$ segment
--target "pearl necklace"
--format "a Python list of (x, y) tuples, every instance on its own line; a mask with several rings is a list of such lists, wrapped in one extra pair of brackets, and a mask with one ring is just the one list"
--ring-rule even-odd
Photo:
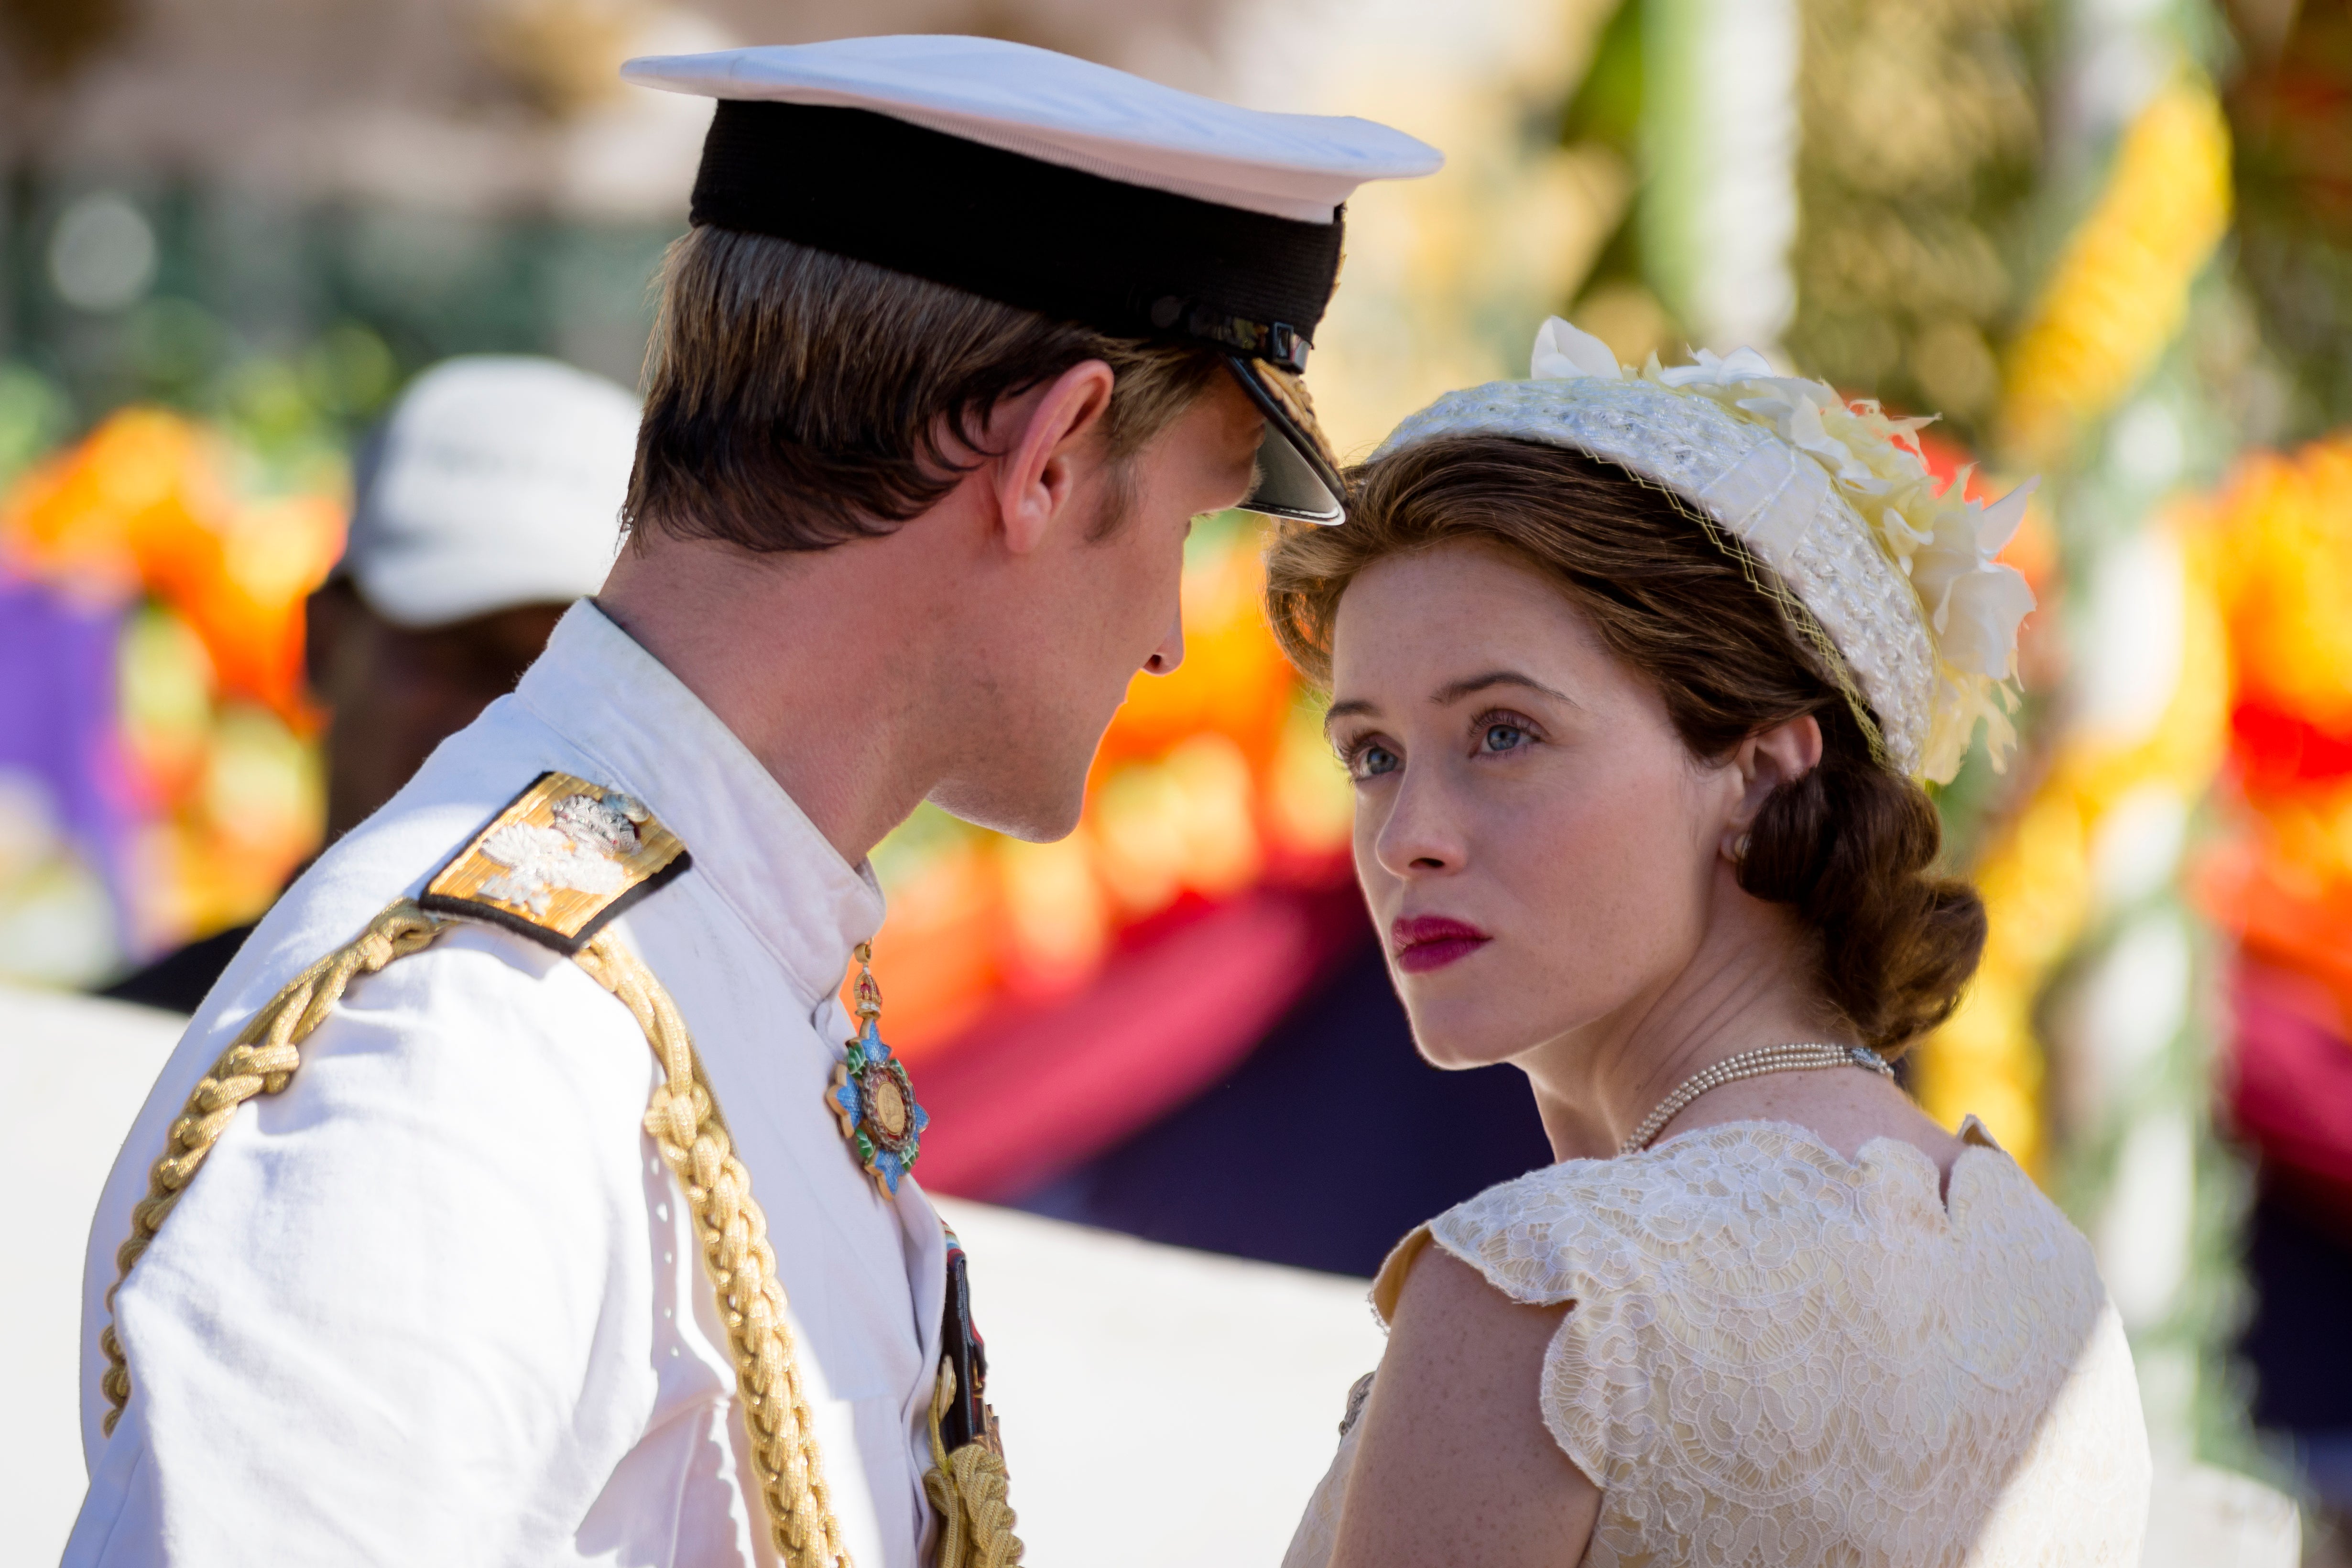
[(1894, 1068), (1876, 1053), (1862, 1047), (1808, 1042), (1774, 1045), (1735, 1054), (1689, 1077), (1664, 1099), (1619, 1147), (1620, 1157), (1644, 1150), (1676, 1114), (1700, 1096), (1732, 1082), (1780, 1072), (1814, 1070), (1850, 1066), (1864, 1068), (1894, 1079)]

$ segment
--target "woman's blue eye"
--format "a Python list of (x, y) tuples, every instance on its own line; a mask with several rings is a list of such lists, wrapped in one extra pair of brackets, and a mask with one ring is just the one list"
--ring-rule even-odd
[(1377, 745), (1366, 746), (1357, 756), (1357, 771), (1359, 776), (1370, 776), (1392, 772), (1399, 764), (1399, 759), (1387, 748)]
[(1496, 723), (1487, 727), (1485, 732), (1485, 746), (1488, 752), (1501, 752), (1517, 748), (1525, 740), (1525, 731), (1518, 726), (1507, 723)]

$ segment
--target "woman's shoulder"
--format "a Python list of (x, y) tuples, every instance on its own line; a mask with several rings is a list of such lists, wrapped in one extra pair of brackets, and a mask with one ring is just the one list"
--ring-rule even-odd
[(1393, 1294), (1424, 1238), (1467, 1262), (1514, 1300), (1538, 1304), (1666, 1289), (1686, 1296), (1785, 1296), (1828, 1274), (1883, 1274), (1908, 1258), (1937, 1274), (2011, 1265), (2070, 1296), (2102, 1297), (2088, 1245), (2010, 1157), (1974, 1130), (1948, 1182), (1920, 1149), (1895, 1139), (1873, 1139), (1850, 1161), (1808, 1130), (1780, 1121), (1741, 1121), (1703, 1128), (1630, 1157), (1561, 1162), (1490, 1188), (1436, 1217), (1402, 1245), (1384, 1271), (1376, 1302)]
[[(2031, 1441), (2063, 1389), (2075, 1387), (2068, 1431), (2125, 1432), (2137, 1418), (2128, 1362), (2088, 1245), (2010, 1157), (1983, 1140), (1961, 1152), (1948, 1179), (1923, 1150), (1894, 1139), (1873, 1139), (1851, 1161), (1801, 1127), (1743, 1121), (1703, 1129), (1630, 1158), (1562, 1163), (1491, 1189), (1433, 1220), (1400, 1248), (1380, 1283), (1392, 1303), (1418, 1248), (1433, 1244), (1476, 1269), (1497, 1291), (1524, 1303), (1571, 1303), (1547, 1351), (1540, 1405), (1556, 1441), (1604, 1491), (1632, 1494), (1669, 1474), (1738, 1513), (1766, 1513), (1822, 1475), (1878, 1475), (1889, 1455), (1968, 1454), (1999, 1475)], [(1772, 1388), (1790, 1420), (1758, 1426), (1741, 1391)], [(1906, 1505), (1935, 1510), (1951, 1500), (1926, 1479)], [(1742, 1434), (1719, 1450), (1712, 1435)]]

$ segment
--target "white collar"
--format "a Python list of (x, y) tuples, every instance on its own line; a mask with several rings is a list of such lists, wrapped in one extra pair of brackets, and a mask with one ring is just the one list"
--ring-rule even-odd
[(775, 956), (811, 1005), (837, 992), (852, 948), (872, 937), (884, 915), (884, 899), (867, 864), (851, 868), (745, 745), (696, 695), (595, 605), (584, 598), (569, 609), (516, 689), (519, 702), (595, 762), (594, 782), (637, 796), (685, 844), (694, 861), (689, 875), (705, 880)]

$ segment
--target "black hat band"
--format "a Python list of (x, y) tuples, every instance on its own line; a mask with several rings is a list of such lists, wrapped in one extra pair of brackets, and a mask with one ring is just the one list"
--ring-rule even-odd
[(1187, 340), (1265, 359), (1294, 373), (1300, 371), (1336, 280), (1343, 236), (1339, 213), (1326, 226), (1256, 213), (1087, 174), (858, 109), (723, 99), (717, 105), (692, 197), (692, 223), (767, 235), (861, 260), (1123, 337)]

